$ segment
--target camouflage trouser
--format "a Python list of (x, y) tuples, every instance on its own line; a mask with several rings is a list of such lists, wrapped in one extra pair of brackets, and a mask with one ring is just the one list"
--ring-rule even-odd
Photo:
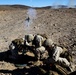
[[(57, 62), (63, 66), (68, 67), (69, 68), (72, 73), (73, 71), (73, 67), (72, 69), (70, 61), (68, 61), (66, 57), (61, 57), (60, 55), (64, 53), (65, 53), (61, 47), (59, 47), (57, 46), (54, 50), (53, 57), (52, 57), (55, 61), (56, 62)], [(67, 58), (70, 60), (71, 60), (71, 57)], [(67, 54), (65, 54), (65, 55), (66, 55)], [(68, 54), (68, 56), (69, 56), (69, 55)]]
[(68, 68), (70, 64), (70, 62), (65, 58), (59, 56), (63, 53), (63, 49), (62, 48), (57, 46), (54, 50), (53, 57), (52, 58), (57, 62), (59, 62), (63, 64), (64, 63)]
[(37, 48), (36, 47), (35, 53), (36, 51), (35, 55), (38, 60), (43, 59), (47, 59), (48, 57), (48, 52), (44, 49), (46, 48), (42, 46)]
[(40, 68), (41, 71), (43, 75), (68, 75), (69, 72), (64, 68), (56, 64), (52, 66), (49, 65), (49, 67), (52, 67), (47, 69), (47, 67), (45, 68)]
[(68, 71), (64, 68), (59, 65), (55, 64), (56, 70), (59, 74), (64, 75), (68, 75)]

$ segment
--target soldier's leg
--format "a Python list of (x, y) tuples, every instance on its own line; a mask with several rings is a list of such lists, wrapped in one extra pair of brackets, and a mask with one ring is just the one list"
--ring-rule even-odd
[(62, 65), (64, 65), (69, 68), (72, 73), (73, 71), (73, 69), (70, 62), (65, 58), (63, 58), (59, 57), (58, 61), (61, 62)]
[(70, 64), (66, 58), (63, 58), (59, 57), (58, 62), (65, 64), (67, 66), (71, 65)]
[[(46, 50), (45, 52), (45, 47), (41, 46), (41, 47), (36, 48), (38, 60), (48, 58), (48, 52)], [(46, 54), (47, 56), (45, 56)]]

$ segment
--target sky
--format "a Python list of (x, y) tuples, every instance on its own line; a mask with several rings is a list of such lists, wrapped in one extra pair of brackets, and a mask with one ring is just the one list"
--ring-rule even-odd
[[(0, 5), (9, 5), (18, 4), (30, 6), (37, 7), (49, 6), (54, 5), (66, 5), (70, 3), (71, 3), (75, 4), (76, 2), (76, 0), (0, 0)], [(69, 3), (69, 1), (70, 1), (70, 2)]]

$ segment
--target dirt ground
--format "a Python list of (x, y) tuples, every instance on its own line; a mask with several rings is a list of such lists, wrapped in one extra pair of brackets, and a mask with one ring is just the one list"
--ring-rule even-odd
[[(28, 70), (28, 69), (24, 68), (20, 69), (16, 67), (15, 66), (14, 64), (9, 62), (10, 61), (6, 61), (2, 60), (2, 55), (5, 52), (9, 50), (9, 45), (11, 42), (13, 40), (17, 38), (22, 38), (27, 34), (45, 34), (49, 37), (47, 38), (51, 38), (56, 44), (61, 45), (65, 47), (72, 53), (73, 57), (73, 62), (75, 65), (76, 67), (76, 58), (75, 60), (76, 52), (76, 9), (72, 8), (67, 8), (53, 9), (48, 7), (44, 8), (36, 8), (31, 11), (33, 11), (33, 15), (29, 10), (31, 8), (24, 6), (0, 6), (0, 57), (1, 55), (0, 60), (1, 60), (0, 63), (0, 75), (33, 75), (38, 75), (34, 73), (36, 72), (33, 72), (38, 68), (36, 68), (32, 71)], [(28, 17), (30, 18), (28, 23)], [(29, 71), (29, 74), (28, 73), (28, 71)], [(4, 57), (6, 55), (3, 56)]]

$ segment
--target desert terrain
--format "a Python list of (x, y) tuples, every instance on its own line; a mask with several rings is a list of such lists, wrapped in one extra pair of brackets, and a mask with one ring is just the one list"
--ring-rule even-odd
[[(64, 46), (73, 54), (73, 62), (75, 65), (76, 67), (76, 57), (75, 59), (76, 55), (76, 8), (64, 8), (54, 9), (50, 7), (38, 8), (33, 8), (35, 9), (26, 6), (20, 5), (6, 5), (4, 6), (0, 6), (0, 53), (7, 51), (9, 48), (9, 44), (10, 46), (11, 41), (17, 38), (22, 38), (27, 34), (45, 34), (49, 37), (47, 38), (51, 38), (56, 44)], [(13, 63), (10, 63), (3, 60), (1, 60), (0, 63), (0, 75), (29, 75), (24, 72), (27, 70), (23, 69), (19, 69), (16, 67), (15, 67)], [(27, 20), (28, 16), (30, 18), (29, 21)], [(32, 72), (34, 73), (33, 70)], [(32, 74), (35, 75), (37, 74)], [(34, 14), (31, 14), (32, 13)]]

